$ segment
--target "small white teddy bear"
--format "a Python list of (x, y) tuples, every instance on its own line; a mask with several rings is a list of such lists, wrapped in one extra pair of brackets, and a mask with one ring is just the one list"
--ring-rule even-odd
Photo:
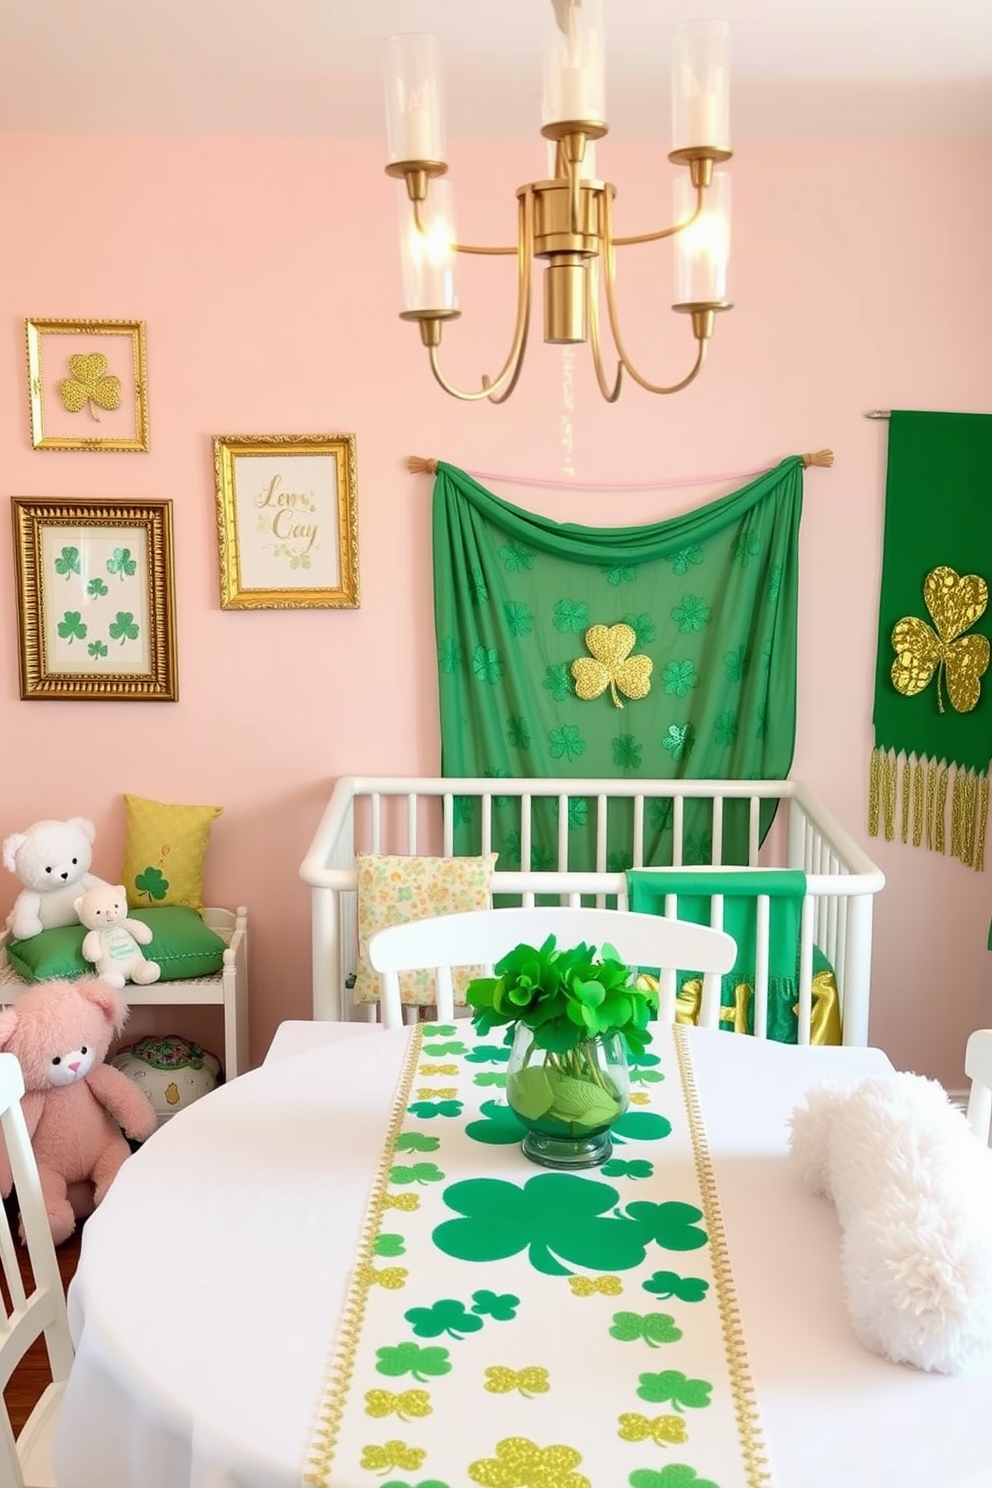
[(128, 917), (125, 886), (98, 885), (76, 899), (74, 908), (79, 921), (88, 931), (83, 941), (81, 950), (84, 960), (94, 963), (96, 973), (114, 988), (122, 989), (129, 980), (140, 985), (151, 984), (159, 979), (162, 970), (157, 962), (146, 960), (140, 946), (153, 940), (152, 931), (142, 922)]
[(24, 886), (6, 920), (14, 940), (25, 940), (41, 934), (44, 929), (77, 924), (75, 902), (81, 891), (105, 882), (89, 872), (95, 829), (93, 823), (81, 816), (65, 820), (42, 820), (7, 837), (3, 843), (3, 864)]

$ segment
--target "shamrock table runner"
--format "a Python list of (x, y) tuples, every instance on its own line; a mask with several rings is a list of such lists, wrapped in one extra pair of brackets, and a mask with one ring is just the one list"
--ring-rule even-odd
[(304, 1480), (316, 1488), (665, 1488), (766, 1488), (771, 1485), (684, 1028), (658, 1028), (650, 1051), (632, 1061), (632, 1105), (614, 1128), (614, 1156), (601, 1167), (578, 1173), (543, 1170), (521, 1155), (522, 1126), (505, 1102), (506, 1044), (483, 1041), (464, 1022), (413, 1029)]

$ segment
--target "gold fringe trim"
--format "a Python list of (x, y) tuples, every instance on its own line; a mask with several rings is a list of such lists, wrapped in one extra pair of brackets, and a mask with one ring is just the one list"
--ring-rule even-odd
[(390, 1172), (395, 1160), (395, 1144), (404, 1119), (421, 1052), (424, 1025), (419, 1023), (414, 1028), (405, 1062), (396, 1091), (385, 1140), (370, 1194), (338, 1337), (308, 1455), (308, 1467), (301, 1480), (312, 1488), (327, 1488), (353, 1370), (370, 1287), (374, 1280), (374, 1247), (384, 1211)]
[(764, 1445), (754, 1383), (752, 1379), (730, 1261), (728, 1244), (690, 1056), (687, 1029), (678, 1024), (672, 1030), (681, 1085), (690, 1129), (696, 1171), (707, 1228), (717, 1296), (748, 1488), (765, 1488), (773, 1482)]
[(887, 842), (895, 840), (897, 809), (901, 841), (950, 855), (979, 872), (984, 869), (990, 790), (989, 775), (914, 755), (898, 755), (893, 751), (875, 747), (869, 760), (868, 835), (877, 836), (881, 830)]
[(924, 824), (924, 794), (926, 775), (925, 765), (918, 759), (914, 757), (912, 769), (913, 780), (912, 785), (912, 801), (913, 823), (912, 840), (913, 846), (920, 847)]

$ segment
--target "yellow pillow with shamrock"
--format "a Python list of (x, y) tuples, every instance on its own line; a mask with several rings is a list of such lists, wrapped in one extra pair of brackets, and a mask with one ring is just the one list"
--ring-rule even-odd
[(125, 851), (121, 879), (126, 888), (130, 908), (181, 905), (203, 911), (202, 887), (203, 863), (213, 822), (224, 808), (216, 806), (190, 806), (165, 804), (124, 793), (126, 817)]

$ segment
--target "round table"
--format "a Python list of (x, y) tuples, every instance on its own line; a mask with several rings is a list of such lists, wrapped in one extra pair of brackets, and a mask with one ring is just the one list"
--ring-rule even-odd
[[(103, 1204), (87, 1223), (79, 1269), (70, 1290), (70, 1319), (78, 1350), (54, 1449), (59, 1488), (299, 1488), (373, 1179), (410, 1030), (323, 1045), (262, 1066), (182, 1111), (125, 1164)], [(786, 1158), (788, 1115), (809, 1087), (824, 1078), (854, 1081), (889, 1067), (884, 1054), (864, 1049), (788, 1048), (721, 1032), (691, 1030), (691, 1055), (734, 1268), (738, 1300), (778, 1488), (834, 1488), (839, 1482), (886, 1488), (989, 1488), (984, 1427), (990, 1379), (945, 1379), (894, 1366), (862, 1349), (849, 1328), (839, 1279), (839, 1230), (832, 1206), (803, 1189)]]

